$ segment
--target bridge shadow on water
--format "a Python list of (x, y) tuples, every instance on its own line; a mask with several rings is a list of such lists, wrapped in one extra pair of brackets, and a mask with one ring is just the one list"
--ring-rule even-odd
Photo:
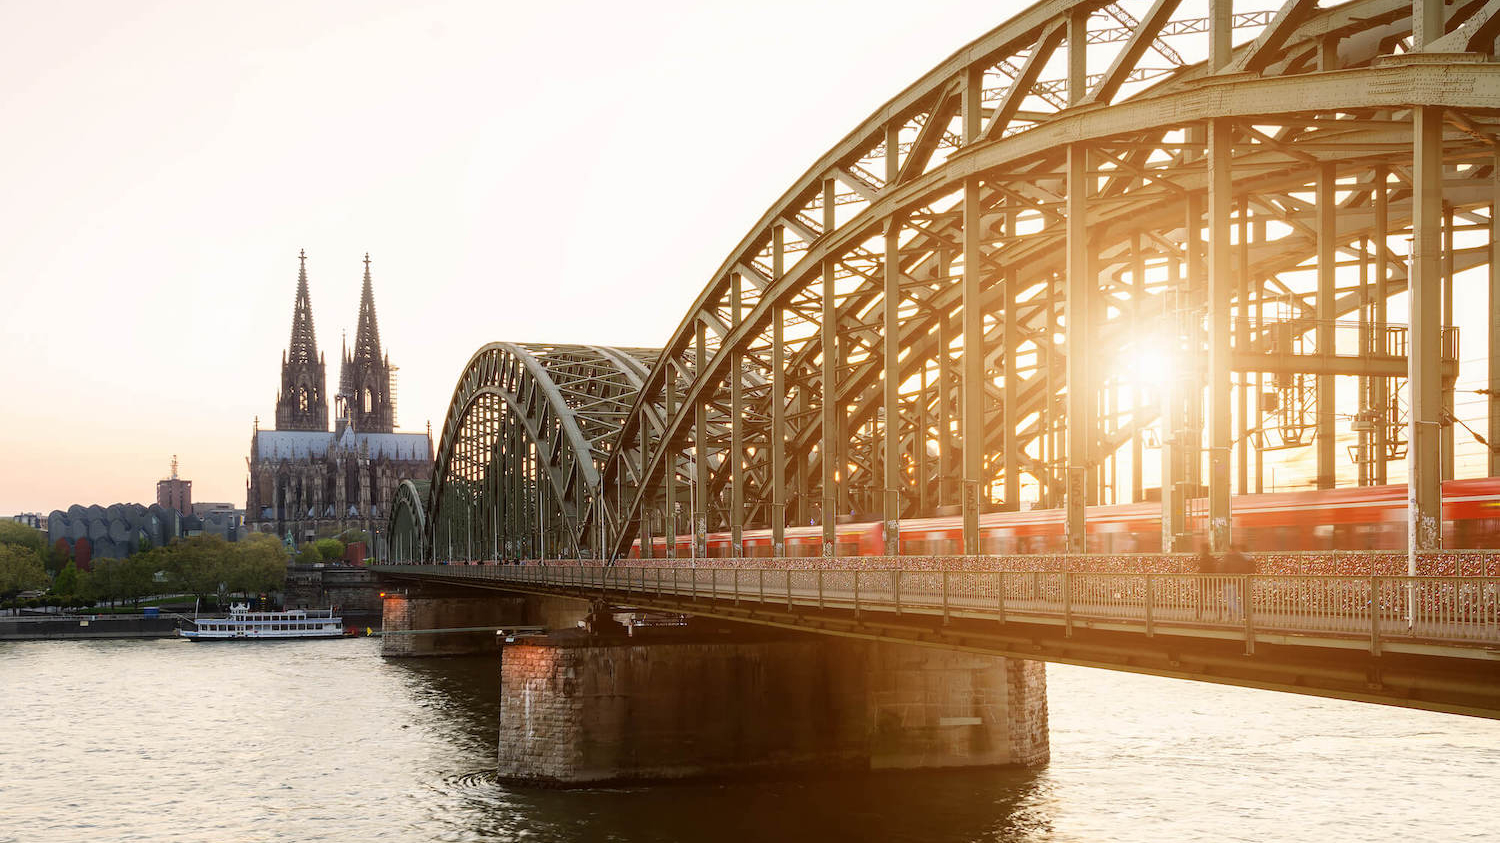
[(808, 774), (792, 777), (563, 789), (518, 786), (498, 781), (492, 765), (498, 728), (498, 658), (458, 657), (386, 663), (406, 677), (415, 700), (473, 766), (428, 784), (443, 807), (432, 815), (457, 840), (587, 841), (816, 841), (869, 840), (943, 843), (951, 841), (1031, 841), (1051, 838), (1049, 780), (1045, 772), (1015, 768)]

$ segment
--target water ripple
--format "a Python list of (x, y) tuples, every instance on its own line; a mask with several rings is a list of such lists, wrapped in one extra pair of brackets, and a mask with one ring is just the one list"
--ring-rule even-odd
[(981, 770), (827, 777), (781, 781), (555, 790), (516, 788), (498, 780), (494, 768), (498, 670), (493, 658), (390, 662), (380, 659), (376, 640), (285, 643), (276, 647), (193, 645), (181, 641), (0, 643), (0, 771), (0, 842), (195, 840), (557, 842), (568, 841), (910, 841), (916, 843), (1135, 841), (1491, 840), (1495, 826), (1484, 808), (1500, 788), (1500, 727), (1489, 721), (1056, 666), (1049, 669), (1053, 761), (1043, 771)]

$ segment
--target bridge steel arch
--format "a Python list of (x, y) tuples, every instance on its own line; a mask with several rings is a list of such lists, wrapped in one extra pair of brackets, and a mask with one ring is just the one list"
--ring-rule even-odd
[(428, 534), (425, 528), (428, 493), (430, 489), (430, 480), (408, 480), (401, 481), (397, 487), (391, 511), (385, 557), (392, 562), (420, 562), (430, 558), (426, 552)]
[[(1271, 449), (1304, 448), (1316, 463), (1318, 484), (1386, 482), (1389, 464), (1410, 452), (1415, 548), (1437, 547), (1439, 477), (1452, 475), (1452, 390), (1458, 343), (1449, 325), (1454, 273), (1488, 265), (1493, 312), (1499, 287), (1491, 234), (1499, 182), (1500, 64), (1493, 63), (1500, 0), (1354, 0), (1324, 9), (1311, 0), (1233, 7), (1228, 0), (1057, 0), (1037, 3), (960, 50), (880, 108), (799, 177), (729, 253), (682, 319), (616, 425), (598, 475), (602, 506), (580, 507), (562, 477), (547, 476), (583, 544), (601, 534), (612, 557), (625, 554), (634, 538), (673, 530), (686, 509), (699, 556), (711, 530), (731, 532), (738, 553), (743, 529), (769, 527), (780, 556), (789, 524), (821, 523), (824, 555), (835, 553), (835, 522), (844, 515), (884, 520), (890, 542), (902, 517), (960, 514), (966, 553), (977, 553), (980, 510), (1017, 507), (1024, 489), (1066, 513), (1069, 551), (1085, 549), (1084, 504), (1141, 499), (1146, 427), (1162, 429), (1163, 550), (1198, 533), (1228, 543), (1230, 489), (1259, 490), (1258, 456)], [(1122, 375), (1116, 361), (1152, 354), (1171, 360), (1159, 381)], [(1340, 470), (1338, 437), (1356, 437), (1358, 466)], [(1393, 300), (1410, 299), (1410, 326), (1392, 320)], [(1491, 440), (1500, 433), (1494, 388), (1489, 403)], [(1495, 388), (1496, 336), (1492, 330), (1488, 358)], [(1411, 239), (1410, 279), (1401, 243)], [(1409, 377), (1413, 398), (1398, 398)]]
[(393, 547), (415, 548), (416, 558), (445, 560), (515, 558), (526, 556), (585, 557), (603, 543), (583, 536), (584, 514), (598, 504), (600, 469), (658, 350), (648, 349), (496, 342), (483, 346), (471, 358), (459, 378), (445, 418), (429, 491), (424, 501), (415, 487), (399, 499), (392, 523)]

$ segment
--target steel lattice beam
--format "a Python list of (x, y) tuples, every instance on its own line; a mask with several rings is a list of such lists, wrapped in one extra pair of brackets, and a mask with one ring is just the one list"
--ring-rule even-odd
[[(1232, 14), (1228, 1), (1131, 3), (1039, 2), (958, 52), (863, 121), (789, 188), (726, 257), (639, 381), (614, 395), (591, 436), (571, 429), (562, 369), (507, 363), (531, 384), (486, 385), (483, 371), (464, 373), (439, 454), (439, 472), (482, 462), (494, 429), (465, 427), (469, 404), (494, 394), (539, 462), (501, 444), (515, 470), (548, 486), (579, 553), (623, 554), (637, 536), (692, 534), (695, 554), (716, 533), (770, 528), (780, 553), (788, 529), (818, 521), (830, 554), (835, 514), (884, 520), (890, 537), (901, 518), (961, 512), (969, 542), (984, 507), (1016, 507), (1023, 482), (1037, 489), (1043, 507), (1070, 504), (1070, 531), (1081, 550), (1083, 503), (1118, 499), (1121, 454), (1130, 454), (1132, 497), (1141, 495), (1142, 429), (1163, 426), (1164, 546), (1191, 530), (1185, 502), (1205, 486), (1198, 453), (1209, 448), (1205, 533), (1225, 544), (1230, 485), (1250, 492), (1250, 451), (1319, 443), (1320, 477), (1332, 483), (1336, 378), (1358, 377), (1361, 411), (1379, 418), (1360, 446), (1380, 451), (1359, 482), (1380, 482), (1403, 434), (1398, 396), (1408, 335), (1386, 318), (1386, 300), (1407, 288), (1407, 269), (1392, 244), (1410, 231), (1442, 242), (1415, 267), (1420, 284), (1451, 289), (1453, 273), (1492, 261), (1491, 250), (1453, 246), (1455, 228), (1490, 228), (1500, 179), (1500, 65), (1491, 63), (1500, 0), (1445, 5), (1434, 0), (1356, 0), (1323, 11), (1307, 0), (1288, 0), (1276, 9)], [(1412, 329), (1420, 350), (1409, 376), (1430, 390), (1450, 389), (1456, 365), (1452, 332), (1431, 320)], [(1176, 379), (1148, 397), (1106, 365), (1148, 341), (1181, 358)], [(1262, 412), (1257, 395), (1271, 390), (1307, 405)], [(1208, 34), (1208, 55), (1191, 60), (1184, 34)], [(1042, 80), (1041, 70), (1067, 49), (1065, 79)], [(447, 480), (435, 475), (429, 511), (442, 511)], [(1424, 392), (1418, 420), (1442, 424)], [(1337, 344), (1346, 329), (1359, 333), (1357, 354)], [(1233, 48), (1230, 30), (1253, 29), (1254, 38)]]

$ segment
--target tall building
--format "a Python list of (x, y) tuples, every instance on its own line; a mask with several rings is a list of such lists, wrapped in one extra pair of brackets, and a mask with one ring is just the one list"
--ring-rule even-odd
[(395, 432), (394, 368), (382, 352), (367, 253), (354, 347), (343, 349), (334, 428), (329, 431), (324, 359), (317, 353), (304, 251), (299, 257), (300, 263), (290, 345), (283, 359), (281, 391), (277, 399), (276, 430), (262, 430), (256, 421), (250, 451), (245, 522), (248, 529), (276, 534), (298, 543), (352, 529), (368, 531), (378, 542), (400, 481), (430, 478), (433, 449), (429, 434)]
[(193, 510), (191, 498), (191, 481), (180, 479), (178, 473), (178, 461), (177, 456), (173, 455), (171, 463), (171, 473), (170, 477), (157, 482), (156, 487), (158, 505), (164, 508), (173, 509), (182, 514), (192, 514)]

